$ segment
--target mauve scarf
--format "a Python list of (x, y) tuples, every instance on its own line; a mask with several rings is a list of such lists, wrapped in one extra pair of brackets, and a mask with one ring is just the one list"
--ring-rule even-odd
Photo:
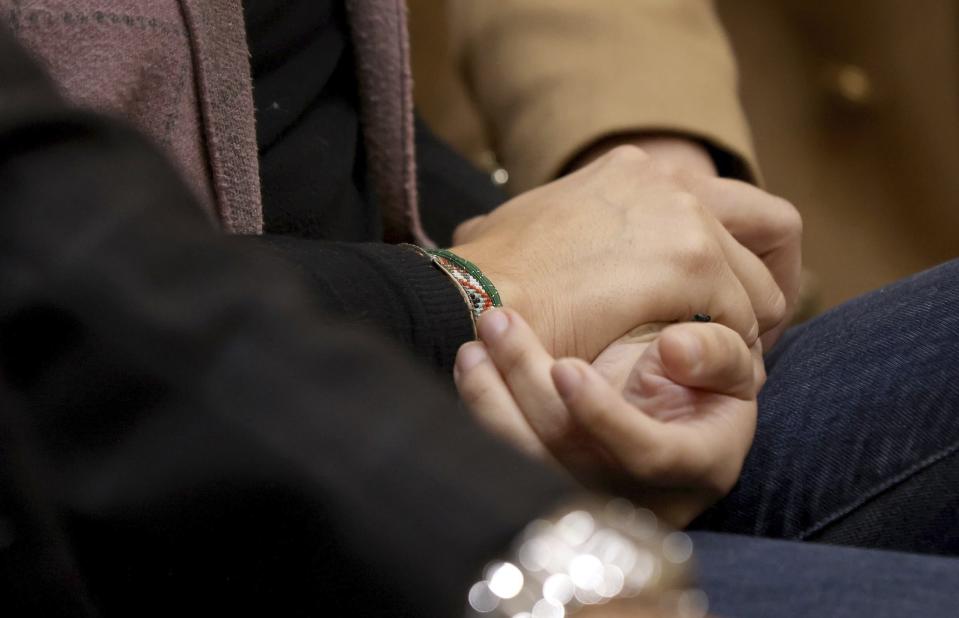
[[(79, 104), (123, 116), (166, 148), (213, 217), (231, 234), (261, 234), (263, 220), (249, 56), (241, 0), (0, 0), (0, 14), (19, 40), (43, 62), (64, 95)], [(420, 224), (417, 203), (409, 48), (405, 0), (347, 0), (360, 87), (360, 110), (371, 181), (384, 217), (385, 241), (430, 243)]]

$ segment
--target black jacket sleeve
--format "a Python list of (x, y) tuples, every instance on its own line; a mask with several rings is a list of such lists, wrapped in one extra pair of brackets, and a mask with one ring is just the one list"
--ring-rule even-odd
[(325, 241), (278, 235), (265, 235), (254, 237), (241, 237), (237, 241), (285, 262), (298, 271), (308, 283), (314, 301), (325, 314), (373, 330), (399, 343), (429, 365), (450, 373), (459, 347), (473, 338), (473, 327), (468, 308), (455, 284), (426, 258), (407, 247), (377, 243), (354, 243)]
[(481, 432), (447, 393), (387, 343), (334, 321), (324, 321), (315, 297), (290, 269), (226, 240), (212, 229), (166, 160), (137, 134), (110, 120), (66, 108), (7, 35), (0, 31), (0, 576), (4, 615), (86, 616), (253, 615), (320, 616), (454, 616), (460, 611), (468, 581), (529, 520), (568, 495), (567, 483)]

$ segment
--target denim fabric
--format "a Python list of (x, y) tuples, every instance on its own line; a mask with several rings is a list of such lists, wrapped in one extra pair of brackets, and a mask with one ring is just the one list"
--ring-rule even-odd
[(693, 533), (700, 573), (699, 583), (710, 599), (710, 615), (741, 618), (788, 618), (811, 617), (849, 618), (899, 618), (956, 616), (959, 611), (959, 559), (744, 537), (725, 534)]
[(788, 333), (767, 359), (769, 381), (761, 394), (757, 436), (736, 489), (694, 524), (694, 528), (789, 539), (807, 539), (917, 552), (959, 554), (959, 330), (959, 261), (953, 261), (849, 302)]

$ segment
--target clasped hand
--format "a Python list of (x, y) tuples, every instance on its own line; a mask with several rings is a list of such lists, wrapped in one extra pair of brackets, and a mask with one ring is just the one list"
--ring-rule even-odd
[(578, 171), (512, 199), (488, 215), (462, 224), (454, 237), (453, 251), (477, 264), (499, 288), (505, 304), (522, 314), (552, 354), (593, 360), (607, 346), (640, 324), (688, 321), (695, 313), (705, 313), (738, 333), (750, 345), (762, 334), (768, 347), (783, 324), (798, 293), (800, 219), (792, 205), (744, 182), (697, 174), (653, 158), (637, 147), (623, 146), (614, 149)]
[[(560, 464), (588, 486), (635, 498), (678, 527), (684, 526), (735, 485), (755, 431), (758, 392), (765, 378), (760, 350), (779, 336), (799, 292), (801, 220), (793, 206), (746, 183), (721, 178), (630, 146), (614, 148), (571, 175), (511, 200), (489, 215), (467, 222), (457, 230), (455, 251), (480, 265), (500, 288), (509, 309), (486, 314), (478, 325), (481, 341), (465, 345), (458, 356), (455, 375), (460, 394), (483, 425), (533, 456)], [(710, 313), (715, 323), (688, 323), (694, 313)]]
[(751, 443), (756, 423), (756, 396), (765, 378), (759, 341), (750, 349), (737, 333), (719, 324), (689, 323), (670, 326), (661, 332), (628, 336), (608, 348), (592, 367), (579, 359), (554, 360), (519, 314), (507, 309), (488, 312), (479, 322), (480, 341), (464, 344), (458, 355), (454, 375), (460, 395), (483, 426), (534, 457), (560, 464), (586, 486), (631, 498), (648, 507), (675, 527), (683, 527), (734, 486)]

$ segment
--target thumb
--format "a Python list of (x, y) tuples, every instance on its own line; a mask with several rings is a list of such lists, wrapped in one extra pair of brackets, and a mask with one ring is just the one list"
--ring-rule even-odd
[(666, 328), (654, 344), (660, 360), (662, 374), (677, 384), (687, 387), (748, 400), (755, 398), (759, 387), (754, 366), (755, 358), (741, 337), (734, 331), (720, 324), (685, 323)]
[(654, 417), (663, 420), (674, 418), (694, 409), (702, 394), (716, 394), (744, 400), (753, 400), (763, 381), (761, 354), (752, 353), (735, 331), (716, 323), (683, 323), (667, 327), (644, 351), (629, 373), (623, 391), (625, 398)]

